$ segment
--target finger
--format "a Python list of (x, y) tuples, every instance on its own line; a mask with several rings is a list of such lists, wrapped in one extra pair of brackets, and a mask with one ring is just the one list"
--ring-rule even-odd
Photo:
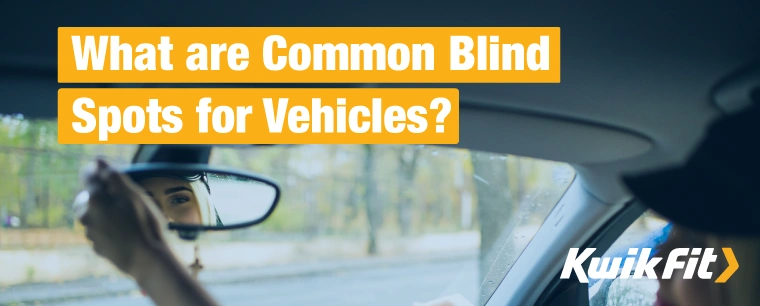
[(80, 175), (80, 178), (85, 186), (85, 188), (92, 189), (104, 189), (104, 191), (108, 191), (108, 182), (111, 175), (113, 175), (114, 170), (104, 161), (98, 158), (95, 163), (84, 167), (83, 168)]
[(98, 166), (94, 163), (88, 163), (80, 169), (79, 175), (79, 179), (82, 186), (86, 186), (91, 177), (93, 176), (96, 171), (97, 167)]
[(105, 198), (107, 195), (105, 190), (106, 186), (105, 182), (101, 179), (100, 175), (99, 170), (95, 164), (90, 166), (86, 167), (82, 170), (82, 175), (81, 179), (83, 183), (85, 189), (88, 193), (90, 199), (96, 199), (92, 202), (101, 202), (97, 200), (108, 200)]
[(95, 226), (98, 219), (97, 215), (101, 214), (97, 211), (101, 208), (97, 205), (92, 205), (93, 203), (92, 197), (84, 204), (79, 204), (79, 208), (75, 208), (78, 210), (78, 219), (81, 224), (86, 228)]
[(95, 253), (100, 256), (105, 257), (103, 252), (103, 248), (102, 248), (100, 243), (98, 243), (93, 240), (90, 241), (93, 241), (92, 246)]
[(93, 228), (85, 228), (85, 236), (90, 243), (94, 250), (97, 254), (102, 256), (104, 249), (110, 244), (109, 240), (110, 241), (114, 239), (108, 235)]
[(115, 195), (119, 194), (121, 187), (120, 179), (118, 174), (116, 170), (111, 167), (107, 162), (101, 159), (97, 159), (97, 174), (99, 179), (103, 182), (105, 187), (105, 191), (110, 195)]
[(84, 167), (82, 171), (82, 179), (85, 186), (94, 186), (103, 185), (105, 181), (103, 178), (102, 171), (107, 168), (99, 159), (93, 163)]
[(91, 183), (86, 187), (85, 191), (88, 195), (88, 202), (87, 209), (88, 211), (93, 210), (101, 209), (108, 204), (113, 202), (112, 198), (105, 190), (105, 185), (100, 183)]
[(93, 237), (93, 231), (90, 227), (86, 227), (85, 230), (85, 236), (87, 239), (88, 240), (92, 242), (94, 238)]
[(76, 196), (73, 205), (73, 209), (76, 219), (81, 220), (86, 213), (88, 209), (89, 205), (88, 206), (90, 196), (88, 191), (83, 190)]
[(79, 219), (80, 223), (86, 228), (92, 226), (92, 224), (93, 218), (90, 213), (85, 212)]
[(123, 173), (112, 167), (106, 162), (102, 160), (98, 160), (98, 166), (99, 172), (98, 176), (103, 182), (107, 192), (111, 195), (123, 196), (125, 192), (135, 193), (139, 193), (143, 190), (132, 181), (130, 177)]
[(160, 208), (159, 208), (157, 204), (153, 203), (149, 197), (146, 197), (148, 202), (146, 202), (146, 210), (152, 222), (159, 226), (163, 228), (164, 225), (170, 221)]
[(109, 239), (103, 235), (92, 229), (85, 229), (85, 236), (89, 242), (95, 253), (101, 256), (103, 256), (104, 245), (105, 239)]
[(155, 240), (163, 240), (163, 231), (168, 228), (168, 221), (159, 209), (157, 205), (155, 205), (150, 197), (145, 196), (141, 196), (142, 201), (138, 203), (144, 203), (141, 208), (137, 209), (137, 212), (146, 222), (140, 224), (144, 226), (142, 233), (146, 233), (148, 239)]
[(118, 172), (109, 166), (105, 161), (98, 159), (96, 162), (94, 172), (90, 173), (86, 179), (87, 183), (86, 189), (90, 193), (91, 203), (93, 207), (110, 208), (116, 207), (121, 201), (117, 201), (118, 198), (123, 198), (124, 194), (120, 187), (120, 185), (116, 179), (118, 176)]
[(102, 210), (102, 206), (97, 206), (89, 205), (86, 212), (79, 218), (79, 222), (85, 227), (85, 230), (101, 229), (105, 226), (110, 226), (109, 221), (101, 210)]

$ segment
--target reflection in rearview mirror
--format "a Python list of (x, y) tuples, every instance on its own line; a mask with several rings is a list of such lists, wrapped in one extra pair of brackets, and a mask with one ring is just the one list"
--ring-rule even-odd
[(255, 180), (229, 175), (217, 175), (211, 174), (209, 177), (209, 185), (212, 191), (211, 198), (216, 205), (217, 225), (231, 225), (245, 223), (261, 218), (267, 214), (271, 209), (277, 196), (277, 190), (272, 186)]
[(279, 197), (279, 191), (274, 183), (256, 177), (206, 169), (193, 170), (186, 167), (181, 170), (169, 169), (133, 170), (127, 172), (137, 184), (141, 186), (163, 212), (173, 228), (192, 227), (202, 227), (206, 229), (217, 229), (232, 228), (259, 223), (271, 213)]

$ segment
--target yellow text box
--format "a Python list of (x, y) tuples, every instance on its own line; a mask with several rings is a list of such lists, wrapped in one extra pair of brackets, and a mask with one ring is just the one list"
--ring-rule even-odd
[(58, 82), (63, 83), (560, 83), (560, 27), (464, 27), (454, 28), (432, 27), (332, 27), (223, 28), (219, 27), (195, 28), (162, 27), (144, 28), (116, 28), (60, 27), (58, 31)]
[(58, 139), (61, 144), (322, 144), (457, 144), (459, 140), (459, 91), (455, 89), (380, 89), (374, 88), (352, 89), (183, 89), (60, 89), (58, 93)]

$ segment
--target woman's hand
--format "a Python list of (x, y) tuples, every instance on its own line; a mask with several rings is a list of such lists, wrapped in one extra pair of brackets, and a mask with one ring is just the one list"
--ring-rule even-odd
[(163, 306), (177, 305), (190, 306), (217, 306), (216, 302), (189, 273), (186, 268), (174, 257), (162, 231), (167, 228), (165, 219), (150, 197), (128, 177), (115, 170), (102, 160), (98, 160), (96, 168), (84, 172), (82, 178), (87, 190), (77, 197), (76, 208), (80, 221), (86, 228), (86, 237), (93, 242), (95, 252), (111, 261), (116, 267), (133, 277), (144, 291), (151, 297), (156, 305)]
[(76, 204), (80, 222), (86, 227), (86, 236), (93, 244), (95, 252), (111, 261), (117, 268), (137, 279), (143, 271), (142, 267), (151, 266), (145, 262), (160, 254), (171, 254), (163, 234), (166, 222), (162, 214), (147, 195), (128, 177), (114, 169), (102, 160), (98, 160), (96, 168), (86, 170), (81, 177), (86, 190), (78, 197)]
[(416, 302), (412, 306), (475, 306), (470, 302), (463, 296), (459, 294), (455, 294), (448, 296), (422, 303)]

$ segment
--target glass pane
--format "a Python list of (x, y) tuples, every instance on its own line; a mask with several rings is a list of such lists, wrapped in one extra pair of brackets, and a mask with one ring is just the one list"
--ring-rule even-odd
[[(214, 148), (211, 163), (246, 170), (275, 179), (282, 185), (283, 198), (271, 218), (259, 226), (234, 231), (205, 233), (197, 244), (203, 267), (200, 278), (223, 305), (249, 305), (253, 301), (266, 305), (409, 305), (458, 292), (477, 305), (484, 304), (569, 186), (575, 174), (566, 164), (512, 156), (440, 147), (416, 146), (309, 145), (305, 146), (241, 147)], [(80, 225), (74, 221), (70, 203), (79, 189), (78, 170), (96, 156), (104, 156), (116, 163), (129, 163), (137, 147), (104, 145), (81, 146), (57, 144), (56, 121), (29, 121), (17, 116), (3, 116), (0, 125), (0, 164), (8, 179), (0, 188), (0, 211), (3, 223), (0, 238), (0, 304), (21, 303), (40, 305), (153, 305), (132, 282), (94, 254), (84, 238)], [(184, 242), (170, 235), (176, 254), (189, 265), (194, 259), (196, 244)]]
[(656, 294), (659, 288), (659, 284), (657, 280), (649, 279), (624, 279), (618, 278), (613, 281), (609, 289), (609, 292), (607, 297), (606, 306), (648, 306), (655, 305), (656, 298)]
[[(80, 190), (79, 172), (83, 165), (91, 162), (98, 155), (116, 164), (125, 164), (130, 162), (138, 146), (96, 145), (58, 145), (56, 121), (29, 121), (18, 115), (0, 115), (0, 169), (4, 178), (0, 187), (0, 305), (25, 302), (28, 306), (39, 300), (58, 301), (78, 295), (86, 296), (106, 292), (109, 283), (97, 278), (116, 275), (110, 264), (95, 255), (84, 236), (82, 227), (75, 219), (71, 208), (74, 197)], [(130, 291), (135, 289), (130, 283), (126, 283)]]
[[(589, 279), (589, 294), (591, 306), (616, 305), (653, 305), (660, 284), (655, 280), (645, 279), (619, 278), (614, 280), (607, 280)], [(655, 248), (664, 241), (670, 228), (668, 222), (650, 211), (647, 211), (625, 230), (602, 257), (626, 257), (629, 248)]]
[(267, 299), (267, 290), (251, 290), (258, 287), (285, 292), (299, 292), (298, 296), (278, 296), (277, 305), (298, 305), (308, 300), (315, 305), (409, 305), (452, 294), (460, 294), (477, 306), (486, 302), (562, 196), (574, 178), (574, 171), (566, 164), (506, 155), (432, 146), (390, 145), (304, 145), (306, 146), (215, 148), (211, 163), (247, 170), (270, 177), (282, 184), (283, 198), (271, 218), (257, 227), (231, 232), (205, 235), (200, 251), (221, 254), (231, 245), (246, 253), (270, 249), (242, 262), (236, 259), (204, 273), (221, 277), (231, 269), (249, 269), (254, 275), (258, 271), (289, 271), (297, 267), (304, 270), (285, 280), (277, 277), (255, 279), (257, 284), (215, 287), (216, 294), (225, 305), (244, 305), (244, 301)]

